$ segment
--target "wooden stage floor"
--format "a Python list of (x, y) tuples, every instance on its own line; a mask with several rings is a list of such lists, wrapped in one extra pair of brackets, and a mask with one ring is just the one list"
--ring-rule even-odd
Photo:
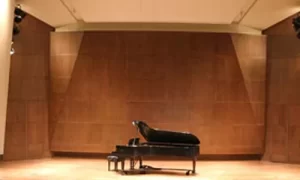
[[(144, 180), (153, 179), (157, 180), (182, 179), (213, 180), (300, 180), (300, 165), (292, 165), (255, 161), (197, 161), (197, 174), (192, 176), (186, 176), (184, 172), (170, 173), (157, 173), (137, 175), (121, 175), (115, 172), (109, 172), (107, 169), (107, 161), (100, 159), (58, 158), (53, 159), (23, 161), (0, 162), (0, 180), (110, 180), (114, 179), (121, 180), (134, 180), (139, 179)], [(191, 168), (191, 162), (187, 161), (145, 161), (145, 164), (154, 166), (178, 168)]]

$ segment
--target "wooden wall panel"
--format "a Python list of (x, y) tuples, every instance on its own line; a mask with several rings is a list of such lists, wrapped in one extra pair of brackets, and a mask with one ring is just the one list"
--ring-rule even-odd
[(298, 39), (292, 25), (292, 19), (296, 16), (292, 16), (288, 18), (264, 31), (267, 36), (268, 34), (267, 51), (268, 56), (267, 61), (268, 65), (267, 94), (268, 105), (267, 110), (267, 124), (266, 155), (265, 159), (278, 162), (295, 163), (300, 163), (300, 152), (299, 148), (300, 140), (300, 131), (299, 127), (300, 121), (298, 114), (300, 100), (299, 89), (300, 91), (299, 80), (300, 74), (299, 70), (300, 56), (299, 50), (300, 46), (300, 39)]
[(4, 152), (4, 160), (19, 160), (41, 158), (45, 157), (49, 155), (48, 116), (48, 98), (49, 66), (49, 58), (50, 32), (54, 29), (49, 26), (29, 15), (22, 21), (20, 28), (21, 30), (19, 35), (15, 36), (14, 43), (15, 54), (12, 56), (11, 61), (9, 85), (6, 128)]
[[(51, 51), (50, 68), (52, 84), (50, 104), (51, 134), (51, 151), (91, 152), (106, 153), (113, 151), (116, 144), (126, 144), (129, 139), (138, 135), (131, 122), (138, 119), (146, 121), (151, 127), (179, 131), (189, 131), (197, 135), (201, 141), (202, 154), (263, 154), (264, 148), (265, 76), (266, 62), (265, 51), (265, 37), (261, 36), (234, 35), (217, 33), (151, 32), (87, 32), (80, 34), (82, 41), (78, 40), (78, 33), (51, 33), (51, 46), (54, 50), (58, 47), (59, 51)], [(63, 81), (55, 81), (61, 76), (69, 76), (68, 85), (62, 85)], [(69, 42), (77, 42), (69, 45), (59, 45), (65, 39)], [(257, 46), (254, 50), (248, 51), (253, 46)]]
[(267, 35), (291, 35), (295, 34), (294, 28), (293, 28), (292, 24), (293, 18), (294, 18), (299, 14), (297, 13), (293, 15), (290, 15), (292, 16), (286, 18), (274, 25), (264, 30), (263, 33)]

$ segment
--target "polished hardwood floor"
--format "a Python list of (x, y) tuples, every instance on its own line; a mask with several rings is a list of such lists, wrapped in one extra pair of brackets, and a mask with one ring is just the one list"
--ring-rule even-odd
[[(157, 180), (181, 179), (214, 180), (300, 180), (300, 165), (292, 165), (259, 161), (197, 161), (197, 174), (192, 176), (187, 176), (181, 172), (172, 173), (168, 172), (164, 173), (155, 173), (139, 175), (123, 175), (107, 170), (107, 161), (104, 159), (91, 159), (69, 158), (52, 158), (54, 159), (32, 160), (22, 161), (0, 162), (0, 180), (109, 180), (114, 179), (123, 180), (134, 180), (138, 179), (145, 180), (154, 178)], [(145, 164), (164, 167), (187, 168), (191, 168), (191, 162), (183, 161), (146, 161)]]

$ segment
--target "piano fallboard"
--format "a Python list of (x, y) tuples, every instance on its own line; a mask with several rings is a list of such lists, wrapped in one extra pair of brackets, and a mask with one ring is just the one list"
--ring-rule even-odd
[(195, 145), (196, 146), (177, 146), (157, 145), (140, 145), (134, 146), (122, 145), (118, 145), (117, 144), (115, 153), (121, 154), (127, 156), (174, 156), (189, 157), (193, 157), (193, 158), (199, 155), (199, 146)]

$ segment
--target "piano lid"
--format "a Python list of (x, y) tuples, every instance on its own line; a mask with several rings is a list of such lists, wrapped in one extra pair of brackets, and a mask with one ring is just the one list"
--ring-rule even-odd
[(138, 130), (147, 142), (156, 143), (163, 143), (186, 144), (190, 144), (195, 145), (200, 144), (200, 140), (194, 135), (188, 132), (178, 132), (165, 130), (161, 130), (152, 128), (145, 123), (145, 122), (137, 120), (136, 120), (131, 123), (138, 129)]

